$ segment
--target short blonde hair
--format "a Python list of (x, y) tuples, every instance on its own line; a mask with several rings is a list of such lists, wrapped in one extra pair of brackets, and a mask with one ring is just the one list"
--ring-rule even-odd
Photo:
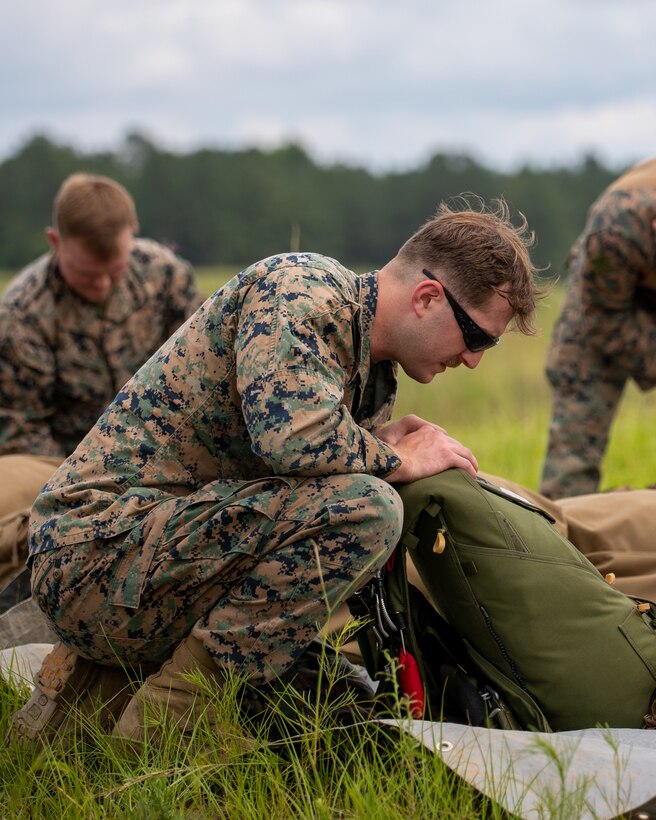
[(73, 237), (83, 240), (92, 252), (102, 259), (110, 258), (116, 251), (118, 235), (127, 227), (136, 233), (139, 227), (133, 199), (124, 187), (110, 178), (82, 173), (75, 173), (67, 178), (60, 187), (55, 197), (53, 211), (53, 224), (62, 239)]

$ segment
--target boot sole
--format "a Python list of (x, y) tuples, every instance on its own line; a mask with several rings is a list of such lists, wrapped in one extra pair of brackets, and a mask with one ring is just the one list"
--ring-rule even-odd
[(5, 739), (7, 745), (16, 742), (23, 743), (36, 738), (43, 742), (51, 741), (60, 731), (72, 730), (80, 727), (79, 714), (97, 714), (102, 728), (107, 729), (116, 721), (134, 690), (127, 672), (119, 667), (106, 667), (82, 657), (59, 642), (45, 659), (35, 681), (35, 688), (27, 703), (11, 716), (9, 730)]

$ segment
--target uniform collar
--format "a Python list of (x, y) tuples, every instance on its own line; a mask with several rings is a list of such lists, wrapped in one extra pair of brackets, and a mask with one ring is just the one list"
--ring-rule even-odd
[(360, 314), (361, 352), (361, 367), (363, 362), (369, 367), (371, 335), (377, 306), (378, 290), (378, 271), (373, 271), (360, 275), (357, 279), (357, 299), (362, 307)]
[(378, 298), (378, 270), (361, 275), (357, 279), (358, 301), (361, 305), (359, 329), (360, 333), (360, 355), (357, 376), (361, 389), (362, 404), (358, 412), (358, 422), (370, 428), (388, 420), (397, 390), (397, 363), (391, 360), (373, 363), (370, 357), (371, 336)]

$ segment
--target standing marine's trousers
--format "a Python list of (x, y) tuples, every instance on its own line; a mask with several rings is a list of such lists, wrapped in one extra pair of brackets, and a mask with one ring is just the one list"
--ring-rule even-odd
[(593, 493), (598, 490), (600, 479), (600, 466), (607, 447), (611, 425), (629, 375), (616, 365), (586, 334), (580, 305), (575, 295), (568, 291), (565, 308), (555, 328), (547, 360), (546, 373), (552, 389), (552, 415), (540, 492), (549, 498), (561, 498)]
[(219, 665), (240, 670), (256, 681), (265, 682), (282, 673), (307, 646), (340, 603), (382, 566), (398, 541), (402, 525), (402, 504), (396, 491), (385, 481), (361, 473), (302, 479), (277, 477), (249, 482), (215, 481), (183, 498), (172, 497), (155, 506), (128, 534), (64, 546), (35, 557), (32, 573), (33, 595), (62, 641), (89, 658), (108, 664), (165, 661), (178, 643), (190, 633), (199, 638)]

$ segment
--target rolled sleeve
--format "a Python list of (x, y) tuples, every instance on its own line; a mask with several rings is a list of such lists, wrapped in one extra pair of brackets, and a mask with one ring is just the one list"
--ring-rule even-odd
[(256, 282), (245, 300), (236, 341), (237, 388), (242, 402), (242, 411), (254, 453), (264, 460), (276, 474), (303, 475), (307, 476), (346, 473), (368, 473), (383, 478), (401, 464), (391, 448), (354, 420), (350, 402), (346, 397), (346, 386), (358, 377), (362, 356), (368, 361), (368, 349), (363, 353), (360, 347), (360, 305), (355, 301), (347, 283), (336, 277), (328, 279), (310, 269), (306, 269)]

